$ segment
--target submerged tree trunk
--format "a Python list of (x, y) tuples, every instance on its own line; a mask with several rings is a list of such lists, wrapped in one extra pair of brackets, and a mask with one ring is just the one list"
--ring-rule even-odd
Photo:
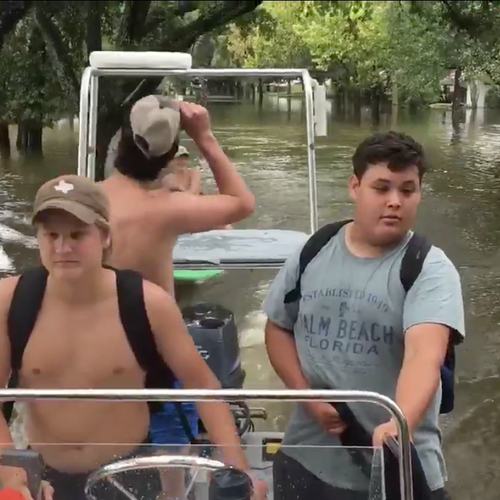
[(358, 88), (352, 88), (350, 93), (353, 107), (353, 118), (355, 122), (356, 123), (360, 124), (361, 122), (361, 111), (362, 105), (361, 90)]
[(454, 77), (453, 93), (452, 100), (452, 109), (455, 113), (460, 107), (461, 102), (461, 89), (460, 84), (461, 74), (461, 70), (462, 69), (458, 68), (455, 70)]
[(32, 121), (19, 122), (16, 144), (17, 149), (21, 155), (42, 155), (43, 150), (42, 148), (43, 126), (39, 123)]
[(264, 92), (264, 88), (262, 79), (259, 79), (258, 84), (258, 103), (259, 107), (262, 107), (263, 103)]
[(10, 138), (8, 124), (4, 122), (0, 122), (0, 157), (6, 159), (10, 158), (11, 152)]
[[(334, 94), (335, 112), (337, 115), (341, 115), (344, 113), (345, 107), (345, 100), (346, 100), (343, 86), (339, 85), (335, 87)], [(333, 118), (333, 114), (332, 112), (332, 116)]]
[(381, 87), (382, 86), (378, 85), (371, 88), (370, 93), (370, 98), (372, 121), (373, 125), (377, 125), (380, 123), (381, 105)]

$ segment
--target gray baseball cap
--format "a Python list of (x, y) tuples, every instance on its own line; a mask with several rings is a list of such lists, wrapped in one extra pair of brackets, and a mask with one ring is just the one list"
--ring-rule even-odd
[(130, 115), (130, 120), (132, 131), (135, 136), (140, 136), (145, 142), (148, 147), (145, 147), (136, 139), (134, 140), (146, 157), (150, 158), (162, 156), (168, 152), (178, 137), (180, 132), (180, 118), (179, 105), (177, 101), (163, 96), (155, 95), (149, 95), (136, 102), (132, 108)]

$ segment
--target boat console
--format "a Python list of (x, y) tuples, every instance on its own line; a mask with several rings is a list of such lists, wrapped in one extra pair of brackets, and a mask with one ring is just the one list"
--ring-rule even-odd
[[(183, 498), (193, 500), (250, 500), (252, 489), (247, 473), (268, 483), (268, 499), (273, 499), (273, 485), (272, 466), (274, 457), (281, 446), (282, 433), (255, 431), (252, 420), (266, 415), (259, 412), (251, 416), (252, 422), (241, 434), (240, 439), (250, 465), (250, 471), (240, 471), (223, 463), (221, 450), (211, 444), (205, 435), (199, 436), (198, 442), (192, 446), (188, 454), (167, 451), (161, 448), (156, 449), (147, 444), (142, 445), (136, 456), (110, 461), (88, 475), (84, 493), (91, 500), (108, 500), (101, 492), (116, 489), (128, 500), (150, 500), (141, 497), (126, 487), (126, 474), (136, 474), (145, 473), (144, 480), (155, 498), (163, 491), (158, 474), (170, 469), (185, 470), (185, 490)], [(85, 400), (120, 401), (152, 400), (159, 401), (200, 401), (221, 400), (238, 405), (243, 399), (247, 404), (247, 408), (251, 408), (251, 401), (284, 401), (293, 402), (310, 400), (375, 404), (387, 410), (397, 422), (399, 434), (397, 441), (391, 441), (389, 448), (399, 459), (400, 500), (413, 500), (411, 453), (408, 425), (399, 407), (391, 399), (376, 393), (364, 391), (308, 390), (240, 390), (228, 389), (215, 391), (203, 390), (159, 390), (83, 389), (78, 390), (18, 389), (0, 389), (0, 401), (57, 400)], [(45, 465), (40, 453), (29, 449), (3, 450), (0, 460), (0, 464), (24, 468), (29, 478), (28, 486), (34, 499), (38, 496)], [(370, 464), (369, 476), (361, 490), (366, 490), (366, 500), (386, 500), (384, 478), (383, 448), (367, 448), (362, 450)], [(360, 448), (354, 448), (348, 452), (360, 453)], [(74, 443), (67, 443), (74, 447)]]

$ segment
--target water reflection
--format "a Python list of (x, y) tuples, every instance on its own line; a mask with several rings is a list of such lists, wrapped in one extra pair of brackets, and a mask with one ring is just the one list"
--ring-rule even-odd
[[(453, 497), (458, 499), (480, 494), (485, 500), (496, 498), (500, 483), (496, 473), (500, 455), (498, 444), (500, 421), (496, 394), (499, 389), (500, 333), (500, 228), (498, 222), (500, 207), (500, 115), (488, 110), (464, 111), (457, 127), (448, 111), (431, 110), (412, 116), (400, 109), (397, 118), (397, 128), (411, 134), (424, 143), (433, 165), (425, 183), (425, 194), (417, 225), (418, 229), (424, 230), (435, 244), (442, 247), (459, 268), (467, 302), (468, 341), (458, 350), (458, 389), (456, 410), (444, 420), (447, 458)], [(303, 102), (299, 99), (267, 99), (262, 110), (255, 104), (217, 104), (212, 106), (213, 122), (217, 136), (257, 197), (257, 208), (253, 216), (236, 227), (308, 230), (307, 169)], [(37, 161), (15, 157), (1, 164), (0, 193), (0, 271), (4, 273), (19, 271), (37, 262), (29, 220), (31, 202), (39, 185), (50, 177), (76, 171), (76, 134), (63, 127), (46, 131), (45, 157)], [(243, 349), (248, 387), (280, 387), (265, 354), (263, 343), (264, 317), (260, 311), (261, 302), (275, 273), (270, 271), (227, 272), (202, 286), (183, 289), (181, 305), (202, 300), (223, 304), (235, 313)], [(329, 114), (329, 137), (317, 139), (319, 213), (321, 222), (346, 217), (350, 212), (350, 203), (345, 186), (350, 172), (350, 158), (357, 143), (373, 130), (367, 109), (361, 115), (361, 124)], [(287, 410), (273, 405), (270, 421), (273, 428), (282, 428)], [(380, 128), (386, 130), (394, 125), (395, 118), (382, 115)], [(213, 185), (206, 173), (207, 183)]]

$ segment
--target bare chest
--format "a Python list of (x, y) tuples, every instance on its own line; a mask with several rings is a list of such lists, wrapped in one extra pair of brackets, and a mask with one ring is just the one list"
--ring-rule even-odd
[(25, 350), (20, 375), (20, 381), (23, 387), (32, 388), (97, 388), (136, 387), (144, 377), (142, 371), (127, 340), (126, 334), (120, 321), (118, 307), (116, 301), (109, 301), (98, 306), (79, 310), (66, 310), (44, 304)]

